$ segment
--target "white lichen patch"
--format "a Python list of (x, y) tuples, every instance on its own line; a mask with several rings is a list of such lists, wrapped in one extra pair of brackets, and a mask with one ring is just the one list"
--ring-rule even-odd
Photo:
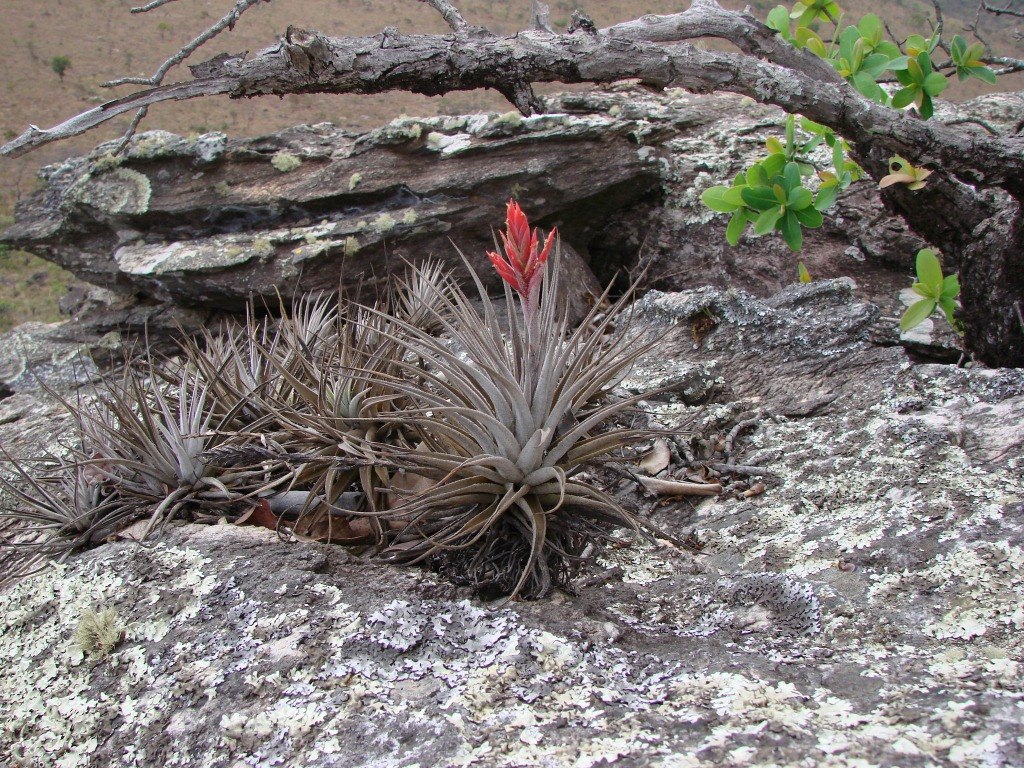
[(673, 553), (667, 547), (640, 540), (628, 547), (605, 550), (598, 558), (598, 562), (605, 568), (622, 568), (624, 582), (645, 585), (672, 576), (676, 571), (676, 566), (673, 562)]
[[(116, 672), (119, 687), (152, 683), (152, 675), (144, 653), (134, 641), (148, 634), (151, 616), (134, 621), (129, 618), (137, 609), (132, 599), (138, 597), (139, 578), (125, 578), (119, 565), (132, 560), (110, 555), (78, 562), (73, 568), (51, 566), (47, 571), (14, 584), (0, 594), (0, 661), (6, 673), (0, 677), (0, 763), (8, 759), (25, 766), (91, 766), (97, 744), (106, 737), (100, 724), (115, 722), (123, 707), (131, 710), (134, 704), (93, 686), (96, 662)], [(183, 574), (195, 573), (204, 563), (199, 553), (159, 546), (147, 553), (155, 567)], [(106, 657), (97, 662), (98, 641), (108, 645)], [(197, 601), (213, 587), (208, 583), (193, 593)], [(122, 628), (115, 613), (128, 619)], [(98, 601), (106, 606), (100, 611), (93, 610)], [(151, 701), (158, 708), (163, 702)]]
[(452, 157), (459, 154), (472, 146), (472, 136), (465, 133), (448, 134), (432, 131), (426, 137), (426, 148), (431, 151), (439, 153), (443, 158)]
[(151, 184), (149, 178), (140, 172), (127, 168), (117, 167), (111, 170), (94, 175), (88, 175), (68, 190), (67, 195), (77, 203), (91, 207), (109, 215), (120, 215), (141, 214), (148, 211), (152, 192)]
[(246, 264), (253, 261), (265, 262), (274, 258), (279, 248), (302, 244), (297, 248), (290, 248), (295, 261), (314, 257), (332, 248), (345, 248), (345, 240), (332, 237), (335, 227), (334, 223), (326, 222), (303, 227), (285, 228), (265, 231), (258, 236), (243, 233), (219, 235), (205, 238), (196, 238), (169, 243), (129, 243), (117, 249), (113, 255), (120, 270), (127, 274), (138, 276), (158, 276), (169, 273), (214, 271)]

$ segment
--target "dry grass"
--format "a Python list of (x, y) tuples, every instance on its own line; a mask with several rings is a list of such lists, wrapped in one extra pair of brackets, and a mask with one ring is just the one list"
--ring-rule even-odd
[[(61, 319), (58, 307), (58, 301), (76, 279), (69, 273), (53, 264), (28, 253), (10, 249), (0, 244), (0, 333), (4, 333), (16, 325), (29, 321), (52, 322)], [(12, 222), (9, 212), (0, 208), (0, 232)]]

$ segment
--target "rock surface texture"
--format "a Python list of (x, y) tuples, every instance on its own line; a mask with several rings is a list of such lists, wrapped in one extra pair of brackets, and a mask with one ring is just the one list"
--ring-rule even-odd
[[(359, 136), (327, 124), (299, 127), (257, 139), (229, 140), (222, 134), (182, 137), (155, 130), (135, 137), (123, 158), (111, 155), (113, 143), (44, 171), (46, 186), (22, 205), (4, 240), (58, 262), (85, 280), (135, 296), (193, 306), (238, 309), (253, 295), (270, 301), (313, 290), (373, 291), (404, 261), (433, 256), (462, 266), (452, 242), (479, 266), (508, 196), (514, 194), (543, 228), (558, 226), (567, 245), (606, 283), (621, 268), (647, 267), (648, 284), (671, 291), (708, 284), (736, 286), (765, 297), (794, 280), (796, 259), (779, 237), (745, 237), (735, 249), (725, 242), (726, 217), (712, 212), (699, 201), (704, 188), (726, 182), (764, 153), (765, 137), (783, 135), (783, 112), (734, 96), (698, 96), (674, 89), (658, 95), (624, 86), (603, 91), (566, 94), (548, 99), (548, 114), (523, 119), (518, 113), (402, 119)], [(808, 232), (803, 258), (815, 278), (855, 276), (865, 298), (892, 303), (893, 285), (905, 286), (921, 241), (884, 209), (874, 183), (865, 180), (848, 189), (823, 230)], [(961, 119), (973, 115), (1000, 127), (1020, 112), (1020, 94), (1001, 94), (940, 112), (940, 119)], [(831, 161), (826, 148), (820, 158), (823, 168)]]
[[(763, 300), (741, 291), (648, 292), (635, 304), (635, 326), (661, 341), (622, 385), (628, 390), (661, 383), (669, 389), (642, 408), (664, 426), (684, 425), (711, 442), (728, 439), (732, 464), (763, 467), (761, 493), (750, 476), (727, 474), (726, 494), (706, 500), (637, 499), (643, 512), (667, 532), (696, 544), (699, 553), (643, 542), (604, 551), (580, 580), (578, 593), (535, 603), (487, 606), (428, 572), (364, 563), (336, 548), (281, 541), (271, 531), (230, 526), (174, 527), (156, 547), (113, 542), (5, 588), (0, 600), (0, 766), (595, 766), (1008, 766), (1024, 764), (1024, 592), (1023, 372), (912, 364), (900, 347), (879, 345), (880, 311), (854, 296), (848, 280), (792, 287)], [(25, 390), (0, 402), (0, 440), (20, 453), (60, 428), (42, 392)], [(106, 656), (91, 638), (114, 638)]]

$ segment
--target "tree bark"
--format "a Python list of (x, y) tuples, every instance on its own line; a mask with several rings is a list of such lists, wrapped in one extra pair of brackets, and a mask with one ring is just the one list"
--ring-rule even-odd
[[(376, 93), (399, 90), (435, 95), (460, 90), (495, 88), (526, 115), (541, 108), (530, 87), (533, 82), (602, 83), (634, 78), (651, 88), (680, 87), (696, 92), (731, 91), (806, 116), (843, 134), (875, 176), (893, 153), (934, 169), (925, 196), (898, 189), (886, 196), (913, 228), (942, 250), (948, 267), (962, 269), (968, 349), (986, 364), (1024, 365), (1024, 331), (1019, 324), (1019, 286), (1011, 279), (1020, 254), (1021, 202), (1024, 198), (1024, 136), (990, 136), (925, 120), (870, 102), (845, 83), (824, 60), (792, 46), (749, 15), (726, 11), (711, 0), (695, 0), (685, 13), (649, 17), (597, 31), (577, 15), (568, 35), (535, 30), (503, 37), (467, 24), (449, 3), (432, 0), (454, 29), (450, 35), (402, 35), (392, 27), (373, 37), (339, 38), (291, 27), (277, 44), (246, 60), (207, 61), (194, 81), (151, 88), (101, 105), (46, 132), (34, 127), (2, 148), (3, 154), (16, 155), (46, 143), (80, 133), (115, 116), (167, 100), (227, 93), (234, 98), (303, 93)], [(683, 41), (700, 37), (715, 37), (733, 42), (742, 53), (707, 52)], [(978, 230), (987, 226), (988, 254), (978, 254)]]

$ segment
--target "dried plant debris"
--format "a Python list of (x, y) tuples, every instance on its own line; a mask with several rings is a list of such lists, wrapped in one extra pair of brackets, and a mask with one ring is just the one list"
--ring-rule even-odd
[(103, 658), (111, 652), (123, 636), (123, 629), (120, 624), (117, 613), (113, 608), (105, 607), (85, 608), (81, 613), (75, 633), (75, 640), (85, 654), (97, 658)]
[[(127, 361), (120, 374), (78, 401), (64, 401), (78, 426), (67, 456), (30, 467), (10, 461), (18, 478), (0, 480), (17, 502), (3, 513), (26, 522), (38, 535), (23, 546), (22, 567), (51, 555), (98, 543), (132, 524), (132, 537), (143, 541), (174, 520), (261, 525), (298, 539), (348, 544), (367, 554), (400, 563), (426, 563), (459, 582), (498, 596), (541, 597), (557, 586), (566, 587), (596, 547), (620, 527), (642, 532), (650, 526), (602, 489), (585, 469), (595, 461), (624, 456), (621, 449), (652, 434), (650, 430), (621, 426), (621, 417), (648, 393), (612, 393), (650, 344), (638, 343), (631, 331), (625, 296), (613, 303), (603, 295), (578, 327), (570, 327), (560, 294), (556, 232), (542, 239), (512, 201), (499, 251), (487, 254), (506, 283), (504, 297), (490, 300), (474, 272), (480, 300), (470, 298), (439, 265), (412, 266), (395, 285), (394, 299), (371, 307), (339, 305), (329, 296), (301, 297), (271, 322), (250, 311), (243, 323), (182, 342), (180, 353), (164, 360), (147, 355)], [(682, 484), (672, 493), (698, 493), (722, 486)]]

